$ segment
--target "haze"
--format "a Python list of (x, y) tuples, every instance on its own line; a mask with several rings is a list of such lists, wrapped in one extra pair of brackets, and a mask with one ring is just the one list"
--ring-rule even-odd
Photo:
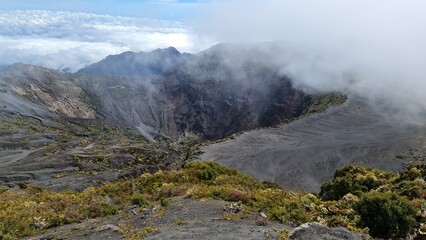
[[(0, 13), (0, 65), (7, 65), (17, 62), (34, 64), (65, 71), (75, 71), (87, 65), (98, 61), (110, 54), (117, 54), (124, 51), (147, 51), (172, 45), (181, 51), (196, 53), (218, 43), (229, 42), (250, 44), (273, 41), (273, 44), (256, 44), (251, 46), (264, 53), (282, 68), (282, 73), (291, 76), (298, 86), (314, 90), (341, 91), (366, 97), (377, 107), (389, 109), (387, 117), (410, 123), (423, 124), (423, 118), (426, 111), (426, 46), (426, 26), (426, 1), (374, 0), (323, 0), (311, 1), (307, 0), (225, 1), (108, 1), (107, 7), (95, 8), (92, 1), (65, 1), (61, 4), (50, 4), (39, 1), (35, 4), (31, 1), (20, 0), (2, 5)], [(162, 10), (146, 12), (154, 6)], [(27, 10), (38, 5), (38, 10)], [(172, 9), (180, 14), (171, 15)]]
[(426, 5), (425, 1), (376, 0), (372, 1), (362, 0), (321, 0), (317, 1), (301, 0), (268, 0), (264, 1), (224, 1), (213, 4), (203, 9), (202, 22), (197, 29), (198, 34), (207, 35), (216, 42), (258, 42), (278, 40), (282, 42), (276, 42), (276, 48), (267, 50), (282, 67), (283, 73), (291, 76), (301, 85), (320, 90), (337, 90), (361, 95), (367, 97), (378, 107), (389, 108), (389, 117), (411, 123), (422, 124), (426, 106), (426, 46), (426, 16), (424, 12)]

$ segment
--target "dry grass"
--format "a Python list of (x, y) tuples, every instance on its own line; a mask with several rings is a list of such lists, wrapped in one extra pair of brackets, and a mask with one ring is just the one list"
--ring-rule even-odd
[[(118, 213), (124, 207), (131, 204), (143, 206), (151, 204), (164, 205), (169, 197), (183, 195), (197, 199), (204, 198), (237, 201), (244, 206), (245, 212), (264, 212), (270, 220), (275, 220), (286, 224), (295, 225), (311, 221), (318, 221), (334, 226), (345, 226), (352, 230), (363, 231), (355, 226), (359, 217), (352, 208), (353, 203), (359, 199), (354, 195), (348, 195), (339, 200), (325, 201), (313, 194), (302, 192), (288, 192), (273, 184), (265, 182), (260, 182), (245, 174), (241, 174), (235, 170), (210, 162), (195, 162), (189, 164), (181, 171), (158, 172), (154, 174), (145, 174), (135, 178), (109, 183), (105, 183), (99, 187), (90, 187), (81, 192), (54, 192), (30, 186), (25, 189), (14, 189), (4, 190), (0, 195), (0, 205), (2, 209), (0, 213), (0, 236), (4, 239), (16, 239), (41, 233), (49, 228), (61, 225)], [(416, 208), (426, 207), (425, 200), (421, 198), (413, 198), (412, 201)]]

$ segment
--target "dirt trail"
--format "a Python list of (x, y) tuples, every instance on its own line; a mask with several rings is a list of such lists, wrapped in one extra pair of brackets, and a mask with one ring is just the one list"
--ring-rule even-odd
[[(284, 229), (291, 230), (291, 228), (276, 222), (269, 222), (264, 226), (257, 226), (253, 218), (244, 219), (239, 221), (227, 220), (221, 219), (228, 203), (223, 201), (209, 200), (196, 200), (188, 198), (177, 197), (170, 199), (170, 206), (166, 207), (155, 206), (154, 208), (142, 210), (135, 207), (130, 207), (122, 211), (118, 215), (94, 220), (89, 220), (85, 222), (76, 224), (71, 224), (52, 229), (45, 234), (27, 239), (35, 240), (44, 239), (72, 239), (77, 240), (120, 239), (124, 239), (136, 236), (134, 234), (148, 227), (155, 231), (146, 235), (146, 239), (152, 240), (163, 239), (192, 239), (196, 240), (215, 239), (233, 240), (260, 239), (275, 239), (279, 234), (278, 230)], [(119, 232), (121, 230), (126, 232), (125, 236)]]
[(423, 149), (425, 145), (426, 129), (421, 127), (411, 126), (404, 126), (387, 121), (383, 116), (359, 98), (351, 97), (345, 105), (329, 109), (325, 112), (309, 116), (300, 120), (273, 128), (255, 130), (244, 133), (234, 139), (202, 147), (202, 153), (196, 158), (203, 160), (212, 160), (250, 174), (258, 179), (271, 181), (279, 184), (287, 189), (304, 189), (308, 191), (319, 191), (320, 185), (329, 180), (336, 169), (351, 163), (383, 169), (398, 170), (405, 161), (394, 156), (406, 154), (411, 149)]

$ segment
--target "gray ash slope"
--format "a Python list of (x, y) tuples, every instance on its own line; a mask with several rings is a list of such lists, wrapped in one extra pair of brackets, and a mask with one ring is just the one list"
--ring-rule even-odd
[(331, 180), (336, 169), (351, 163), (376, 168), (398, 171), (410, 160), (424, 160), (424, 150), (426, 146), (426, 128), (421, 126), (409, 126), (386, 119), (379, 109), (371, 107), (364, 99), (352, 95), (345, 105), (329, 109), (325, 112), (312, 115), (291, 123), (271, 128), (248, 131), (232, 139), (202, 147), (198, 159), (215, 161), (247, 173), (261, 180), (267, 180), (278, 184), (287, 189), (303, 189), (309, 191), (318, 192), (322, 183)]
[[(294, 87), (289, 79), (278, 74), (277, 69), (266, 64), (249, 59), (229, 62), (221, 46), (217, 46), (190, 58), (160, 75), (154, 76), (148, 79), (142, 76), (129, 78), (100, 75), (64, 73), (36, 66), (17, 64), (0, 71), (0, 114), (1, 122), (0, 149), (0, 181), (4, 183), (12, 183), (20, 181), (37, 181), (44, 186), (60, 189), (68, 186), (74, 189), (81, 189), (94, 181), (113, 180), (132, 171), (141, 172), (159, 169), (166, 169), (168, 165), (181, 160), (174, 146), (160, 143), (148, 143), (140, 144), (141, 133), (148, 141), (163, 136), (172, 140), (176, 140), (185, 135), (196, 135), (204, 139), (218, 139), (240, 131), (271, 125), (281, 121), (299, 116), (309, 105), (312, 99), (310, 95)], [(162, 52), (168, 54), (169, 50)]]

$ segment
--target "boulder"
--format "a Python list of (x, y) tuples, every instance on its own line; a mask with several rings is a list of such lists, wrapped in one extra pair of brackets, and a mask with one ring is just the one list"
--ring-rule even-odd
[(289, 234), (288, 239), (291, 240), (309, 240), (313, 239), (322, 240), (360, 240), (371, 239), (369, 236), (363, 235), (349, 231), (349, 230), (343, 227), (330, 228), (326, 226), (319, 223), (306, 223), (292, 230)]

